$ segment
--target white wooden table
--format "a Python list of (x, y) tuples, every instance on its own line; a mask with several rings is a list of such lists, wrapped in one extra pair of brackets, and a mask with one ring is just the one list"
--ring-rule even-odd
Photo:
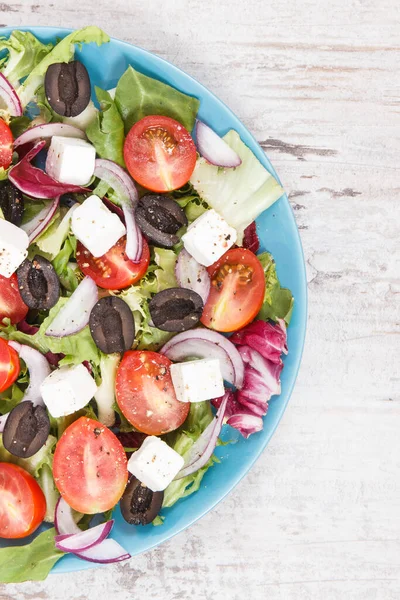
[(0, 5), (2, 25), (51, 25), (75, 27), (96, 23), (112, 35), (144, 47), (183, 68), (222, 98), (254, 133), (276, 167), (290, 197), (302, 237), (308, 269), (310, 299), (308, 337), (301, 371), (289, 408), (265, 453), (242, 483), (219, 507), (191, 528), (164, 545), (121, 565), (50, 578), (44, 583), (0, 586), (0, 600), (82, 600), (91, 598), (179, 600), (307, 600), (397, 600), (400, 596), (400, 75), (400, 5), (397, 0), (230, 0), (154, 0), (147, 2), (120, 0), (52, 0), (8, 0)]

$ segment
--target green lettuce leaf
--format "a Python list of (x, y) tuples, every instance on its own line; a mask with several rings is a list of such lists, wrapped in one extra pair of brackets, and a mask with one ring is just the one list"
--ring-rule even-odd
[(50, 256), (50, 260), (53, 260), (59, 253), (64, 242), (67, 238), (70, 231), (70, 225), (72, 213), (70, 208), (69, 210), (64, 207), (61, 207), (56, 217), (49, 226), (35, 241), (40, 250)]
[(266, 287), (263, 304), (257, 318), (264, 320), (271, 320), (276, 321), (281, 318), (285, 320), (287, 326), (291, 319), (294, 303), (293, 295), (289, 289), (282, 288), (277, 275), (275, 261), (270, 253), (266, 252), (257, 255), (263, 267), (265, 275)]
[(0, 167), (0, 181), (4, 181), (4, 180), (8, 179), (8, 174), (10, 167), (8, 169), (4, 169), (4, 167)]
[(0, 336), (10, 340), (14, 340), (21, 343), (26, 344), (35, 348), (44, 354), (50, 351), (54, 353), (61, 353), (66, 356), (60, 361), (59, 366), (80, 364), (86, 360), (98, 367), (100, 363), (100, 352), (94, 342), (90, 332), (89, 326), (85, 327), (78, 333), (60, 338), (44, 335), (47, 329), (61, 309), (69, 299), (65, 297), (61, 297), (40, 326), (39, 330), (33, 335), (29, 335), (17, 330), (17, 328), (9, 323), (9, 319), (4, 319), (2, 328), (0, 326)]
[(1, 61), (1, 69), (2, 73), (15, 88), (21, 79), (29, 75), (53, 48), (53, 44), (43, 44), (31, 33), (22, 31), (14, 30), (10, 35), (8, 39), (4, 37), (0, 37), (0, 51), (7, 50), (7, 54)]
[(52, 64), (62, 62), (68, 62), (73, 58), (75, 49), (73, 45), (94, 42), (99, 46), (110, 41), (110, 39), (108, 35), (96, 26), (88, 26), (71, 33), (64, 38), (33, 68), (28, 72), (28, 76), (24, 82), (16, 90), (24, 108), (33, 99), (39, 87), (43, 85), (44, 77), (48, 68)]
[(284, 192), (280, 185), (242, 141), (236, 131), (231, 130), (223, 138), (231, 148), (235, 150), (242, 160), (242, 164), (236, 168), (220, 168), (209, 163), (203, 158), (198, 158), (195, 168), (190, 181), (193, 186), (200, 196), (213, 208), (233, 227), (237, 230), (238, 238), (238, 244), (242, 243), (244, 229), (251, 223), (265, 210), (281, 197)]
[(98, 155), (102, 158), (111, 160), (117, 163), (123, 167), (126, 167), (123, 156), (124, 134), (124, 124), (116, 105), (108, 92), (96, 87), (96, 95), (100, 105), (100, 112), (98, 112), (96, 117), (86, 129), (86, 135), (95, 148)]
[(30, 127), (32, 122), (30, 118), (26, 116), (21, 116), (19, 117), (11, 117), (9, 125), (15, 139), (23, 133)]
[(0, 583), (18, 583), (26, 581), (42, 581), (47, 577), (54, 565), (64, 554), (56, 549), (54, 540), (56, 532), (54, 527), (43, 532), (34, 539), (31, 543), (24, 546), (17, 546), (7, 547), (0, 549)]
[[(165, 436), (165, 440), (173, 449), (184, 457), (213, 418), (210, 402), (191, 403), (190, 411), (187, 419), (181, 428), (177, 431)], [(172, 506), (180, 499), (190, 495), (199, 489), (203, 478), (208, 469), (215, 464), (219, 460), (213, 455), (206, 465), (191, 475), (172, 482), (164, 492), (163, 508), (167, 508)]]
[(116, 90), (115, 101), (124, 121), (126, 134), (134, 124), (145, 116), (154, 115), (161, 115), (170, 117), (180, 122), (190, 132), (193, 128), (200, 103), (198, 99), (185, 94), (158, 80), (148, 77), (129, 66), (118, 82)]
[(52, 261), (53, 266), (60, 280), (61, 285), (69, 292), (73, 292), (77, 287), (81, 278), (81, 273), (76, 263), (70, 261), (74, 257), (76, 245), (76, 237), (69, 235), (59, 252)]

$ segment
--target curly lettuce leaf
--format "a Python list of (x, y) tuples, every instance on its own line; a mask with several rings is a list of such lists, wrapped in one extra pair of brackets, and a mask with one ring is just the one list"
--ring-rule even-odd
[(292, 316), (294, 301), (294, 297), (289, 289), (281, 287), (277, 274), (275, 261), (270, 253), (265, 252), (258, 255), (258, 258), (263, 266), (265, 277), (266, 286), (263, 304), (258, 314), (257, 318), (265, 321), (272, 320), (276, 322), (280, 319), (284, 319), (288, 327)]
[(0, 37), (0, 51), (7, 50), (7, 54), (1, 60), (1, 72), (15, 88), (18, 85), (21, 79), (28, 76), (37, 66), (50, 52), (53, 48), (53, 44), (44, 44), (37, 39), (31, 32), (14, 30), (10, 35), (8, 39), (4, 37)]
[(39, 535), (30, 543), (23, 546), (13, 546), (0, 549), (0, 583), (20, 583), (26, 581), (42, 581), (47, 577), (55, 563), (65, 554), (55, 548), (55, 539), (56, 532), (54, 527), (43, 532)]
[(73, 59), (75, 48), (75, 44), (81, 44), (94, 42), (99, 46), (110, 41), (110, 39), (108, 35), (96, 26), (88, 26), (71, 33), (61, 40), (34, 68), (30, 70), (27, 78), (16, 90), (22, 105), (24, 108), (35, 96), (36, 92), (41, 85), (43, 85), (44, 77), (48, 68), (52, 64), (62, 62), (68, 62)]
[(230, 130), (223, 138), (233, 150), (237, 152), (242, 161), (241, 166), (234, 168), (220, 168), (209, 163), (203, 158), (198, 158), (194, 171), (191, 177), (190, 182), (201, 197), (225, 219), (238, 232), (238, 244), (242, 243), (244, 230), (251, 223), (265, 210), (281, 197), (284, 192), (280, 185), (243, 142), (236, 131)]
[(197, 98), (187, 95), (160, 81), (147, 76), (137, 71), (130, 65), (120, 79), (116, 88), (115, 101), (124, 121), (126, 134), (134, 124), (145, 116), (154, 115), (161, 115), (170, 117), (181, 123), (190, 132), (193, 128), (200, 103)]
[(76, 263), (70, 261), (75, 255), (76, 239), (73, 235), (69, 235), (62, 246), (58, 254), (54, 258), (52, 262), (54, 268), (59, 278), (61, 285), (69, 292), (74, 292), (78, 285), (82, 275)]
[(123, 155), (124, 135), (124, 123), (118, 110), (115, 103), (108, 92), (96, 87), (95, 90), (98, 101), (100, 105), (100, 109), (95, 118), (86, 129), (86, 135), (95, 148), (97, 153), (101, 158), (110, 160), (115, 162), (125, 168)]

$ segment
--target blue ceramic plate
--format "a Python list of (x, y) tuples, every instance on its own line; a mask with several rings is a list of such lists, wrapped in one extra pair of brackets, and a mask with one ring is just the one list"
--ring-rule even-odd
[[(165, 511), (165, 523), (161, 526), (132, 527), (125, 522), (117, 510), (113, 537), (134, 556), (162, 543), (193, 523), (211, 509), (228, 494), (249, 470), (266, 446), (280, 421), (291, 395), (299, 368), (305, 336), (307, 313), (307, 296), (304, 259), (300, 239), (291, 208), (285, 195), (256, 220), (262, 250), (269, 250), (276, 260), (278, 275), (283, 286), (291, 289), (296, 300), (293, 316), (288, 332), (288, 342), (289, 352), (282, 375), (282, 394), (271, 400), (268, 413), (264, 420), (264, 430), (245, 440), (234, 430), (226, 426), (224, 433), (226, 439), (235, 439), (236, 443), (218, 448), (217, 453), (222, 462), (207, 472), (199, 491)], [(105, 89), (113, 88), (129, 64), (147, 75), (161, 80), (188, 94), (195, 96), (201, 100), (199, 117), (221, 135), (232, 129), (236, 130), (247, 145), (267, 169), (277, 177), (273, 167), (256, 141), (240, 121), (224, 104), (202, 85), (179, 69), (160, 58), (135, 46), (113, 39), (110, 43), (99, 48), (93, 44), (83, 46), (82, 51), (77, 51), (77, 56), (86, 66), (90, 74), (92, 84)], [(58, 561), (53, 571), (59, 573), (85, 569), (94, 565), (69, 555)], [(39, 27), (17, 29), (27, 29), (44, 42), (54, 42), (57, 37), (63, 37), (71, 31), (66, 29)], [(0, 34), (9, 36), (11, 28), (0, 29)], [(0, 542), (0, 547), (9, 543)]]

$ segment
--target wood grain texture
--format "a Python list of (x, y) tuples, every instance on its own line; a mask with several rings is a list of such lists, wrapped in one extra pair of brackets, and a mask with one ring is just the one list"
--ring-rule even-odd
[(75, 27), (95, 23), (113, 35), (155, 52), (191, 74), (224, 100), (253, 132), (272, 161), (288, 192), (302, 237), (308, 271), (310, 303), (307, 342), (301, 371), (290, 405), (269, 447), (248, 476), (220, 506), (190, 529), (164, 545), (125, 564), (87, 572), (51, 577), (44, 583), (0, 586), (0, 600), (79, 600), (113, 596), (116, 600), (143, 599), (296, 600), (397, 600), (400, 596), (400, 520), (398, 515), (400, 492), (400, 166), (400, 4), (395, 0), (286, 0), (246, 0), (179, 0), (143, 2), (120, 0), (85, 0), (74, 2), (36, 0), (0, 3), (0, 22), (7, 25), (51, 25)]

